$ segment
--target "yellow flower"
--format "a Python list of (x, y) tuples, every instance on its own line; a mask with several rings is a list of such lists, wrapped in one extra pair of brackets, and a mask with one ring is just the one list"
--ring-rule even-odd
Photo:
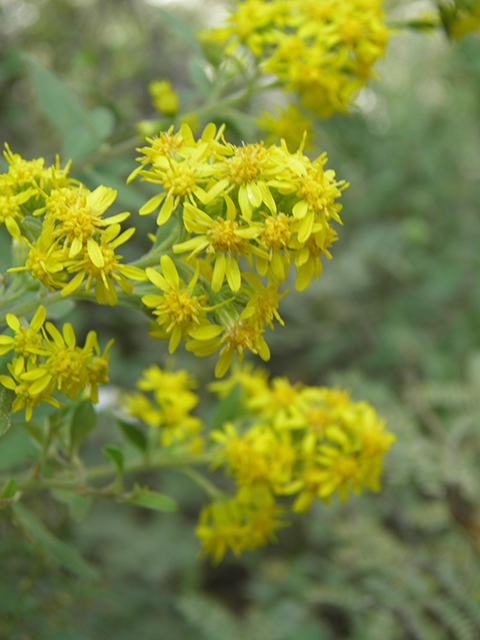
[[(222, 377), (229, 368), (236, 352), (240, 361), (242, 361), (245, 349), (248, 349), (266, 361), (270, 358), (270, 351), (262, 335), (263, 330), (258, 328), (251, 320), (238, 322), (226, 330), (218, 325), (206, 325), (190, 332), (191, 339), (186, 345), (186, 349), (201, 357), (214, 353), (217, 349), (221, 348), (219, 358), (215, 370), (216, 377)], [(221, 332), (225, 334), (220, 337)]]
[[(157, 209), (161, 204), (156, 223), (160, 226), (167, 222), (174, 211), (180, 203), (189, 202), (196, 205), (197, 199), (204, 204), (215, 198), (210, 192), (209, 186), (206, 190), (200, 185), (208, 183), (209, 178), (215, 171), (215, 167), (209, 163), (210, 148), (212, 144), (220, 134), (221, 130), (216, 135), (216, 129), (214, 125), (206, 127), (200, 139), (196, 143), (188, 125), (183, 124), (179, 133), (174, 136), (169, 135), (161, 137), (157, 143), (156, 139), (151, 140), (152, 148), (138, 149), (145, 153), (145, 158), (140, 158), (141, 166), (132, 172), (126, 182), (133, 180), (137, 175), (141, 175), (142, 179), (162, 186), (163, 191), (156, 195), (143, 205), (139, 211), (140, 215), (146, 215)], [(152, 165), (150, 170), (143, 168), (147, 163)]]
[(278, 283), (269, 283), (267, 287), (263, 285), (260, 279), (256, 274), (250, 272), (242, 274), (243, 279), (250, 285), (254, 292), (250, 298), (240, 316), (240, 320), (245, 320), (250, 319), (261, 328), (268, 324), (273, 330), (273, 325), (272, 321), (274, 317), (284, 326), (284, 323), (277, 311), (279, 301), (288, 291), (278, 294)]
[(27, 238), (23, 237), (30, 250), (24, 267), (9, 268), (7, 272), (12, 272), (29, 271), (32, 276), (37, 279), (46, 287), (51, 290), (55, 290), (64, 286), (67, 275), (64, 271), (66, 257), (63, 251), (59, 246), (59, 240), (54, 238), (53, 225), (45, 221), (42, 231), (34, 245)]
[(35, 182), (39, 182), (45, 175), (46, 171), (44, 168), (44, 159), (41, 158), (30, 161), (26, 161), (18, 154), (13, 153), (6, 142), (5, 147), (4, 156), (9, 164), (8, 177), (10, 185), (15, 188), (23, 189)]
[(237, 556), (245, 549), (254, 549), (261, 545), (267, 544), (269, 540), (275, 540), (275, 529), (285, 525), (281, 508), (277, 506), (269, 490), (263, 486), (246, 486), (241, 488), (233, 499), (215, 502), (203, 508), (201, 512), (198, 525), (195, 532), (201, 543), (203, 552), (211, 555), (215, 563), (220, 562), (228, 548)]
[(153, 404), (145, 394), (138, 392), (127, 394), (122, 398), (122, 403), (129, 416), (139, 418), (149, 426), (158, 426), (161, 421), (161, 412), (159, 408), (153, 405)]
[(187, 370), (181, 370), (174, 372), (160, 369), (157, 365), (153, 365), (143, 370), (143, 376), (137, 383), (137, 387), (143, 391), (153, 391), (158, 405), (162, 405), (167, 402), (168, 403), (178, 402), (189, 410), (193, 408), (199, 402), (199, 397), (190, 390), (196, 387), (196, 382)]
[(149, 294), (142, 297), (142, 301), (146, 306), (154, 309), (153, 313), (157, 316), (156, 321), (160, 327), (164, 327), (163, 331), (155, 331), (150, 334), (154, 337), (165, 338), (169, 336), (169, 352), (173, 353), (178, 346), (182, 338), (186, 338), (190, 329), (199, 325), (209, 308), (204, 306), (207, 299), (205, 295), (193, 295), (192, 291), (197, 281), (199, 273), (199, 266), (188, 286), (184, 286), (173, 261), (169, 256), (163, 255), (161, 259), (162, 275), (152, 268), (146, 268), (146, 276), (156, 287), (162, 291), (164, 295)]
[(74, 258), (86, 248), (93, 261), (98, 251), (98, 243), (95, 239), (96, 234), (105, 234), (104, 228), (123, 221), (130, 215), (127, 211), (107, 218), (101, 217), (108, 207), (114, 202), (117, 192), (111, 188), (100, 186), (92, 192), (82, 186), (77, 188), (66, 187), (54, 190), (46, 198), (46, 219), (54, 223), (54, 236), (60, 239), (65, 252), (69, 258)]
[(46, 314), (45, 307), (40, 305), (32, 319), (28, 328), (23, 327), (17, 317), (10, 313), (6, 314), (6, 321), (9, 327), (15, 332), (14, 336), (0, 335), (0, 356), (14, 348), (15, 353), (21, 356), (31, 357), (35, 362), (37, 354), (43, 354), (47, 353), (42, 347), (43, 340), (40, 332), (46, 319)]
[(31, 188), (17, 194), (10, 193), (0, 194), (0, 224), (4, 224), (10, 234), (13, 238), (17, 238), (21, 236), (21, 230), (18, 224), (17, 219), (21, 220), (24, 216), (21, 210), (21, 205), (28, 201), (34, 192)]
[(332, 256), (328, 250), (329, 246), (338, 239), (337, 232), (330, 228), (328, 228), (316, 233), (314, 232), (307, 241), (303, 244), (294, 239), (291, 246), (292, 249), (296, 249), (295, 256), (295, 264), (297, 272), (297, 277), (295, 283), (295, 287), (298, 291), (302, 291), (310, 284), (312, 276), (316, 279), (322, 272), (322, 263), (319, 257), (323, 254), (330, 260)]
[(50, 396), (55, 387), (55, 382), (53, 379), (49, 385), (41, 390), (35, 390), (35, 380), (25, 379), (25, 376), (29, 377), (33, 373), (39, 369), (33, 360), (29, 359), (25, 368), (25, 358), (22, 356), (13, 360), (7, 365), (12, 377), (5, 375), (0, 375), (0, 383), (6, 388), (14, 392), (16, 397), (12, 405), (12, 412), (16, 412), (22, 410), (25, 406), (25, 418), (27, 422), (32, 418), (33, 408), (41, 402), (45, 402), (58, 408), (62, 405), (55, 399)]
[(256, 267), (259, 274), (263, 276), (267, 274), (269, 267), (276, 281), (280, 283), (284, 281), (290, 265), (290, 256), (288, 251), (288, 247), (295, 232), (296, 220), (292, 216), (288, 216), (284, 213), (280, 212), (274, 215), (265, 215), (264, 223), (257, 241), (265, 253), (256, 256)]
[(247, 430), (243, 435), (239, 435), (233, 423), (224, 423), (222, 431), (214, 431), (211, 435), (212, 439), (220, 445), (215, 451), (214, 466), (225, 466), (228, 473), (232, 475), (239, 486), (251, 484), (266, 484), (274, 493), (281, 493), (285, 485), (291, 481), (293, 468), (296, 458), (296, 453), (290, 438), (290, 434), (286, 430), (281, 433), (275, 432), (268, 424), (256, 423)]
[(237, 210), (230, 199), (228, 202), (227, 219), (219, 218), (212, 218), (201, 210), (187, 203), (184, 207), (184, 223), (187, 230), (191, 233), (200, 234), (182, 243), (173, 246), (174, 253), (191, 252), (190, 256), (195, 256), (202, 251), (213, 254), (215, 261), (212, 278), (212, 288), (215, 292), (220, 290), (225, 279), (232, 291), (239, 291), (241, 283), (241, 276), (237, 260), (241, 254), (247, 257), (258, 250), (248, 241), (257, 234), (256, 226), (243, 224), (235, 219)]
[[(268, 185), (268, 181), (274, 179), (279, 172), (279, 163), (283, 163), (283, 158), (275, 146), (266, 148), (263, 142), (250, 144), (239, 147), (228, 145), (227, 150), (229, 156), (217, 164), (217, 176), (220, 180), (217, 189), (221, 187), (229, 191), (238, 186), (237, 197), (242, 216), (248, 221), (252, 218), (253, 207), (259, 208), (263, 203), (274, 214), (276, 210), (276, 204)], [(223, 156), (226, 150), (221, 150)]]
[(195, 383), (192, 377), (184, 370), (176, 372), (165, 371), (154, 365), (143, 371), (143, 376), (137, 383), (137, 387), (145, 391), (153, 391), (155, 400), (153, 404), (142, 392), (127, 396), (124, 405), (129, 415), (138, 417), (159, 433), (159, 437), (163, 446), (169, 446), (179, 442), (188, 443), (192, 452), (199, 453), (203, 445), (203, 440), (199, 433), (204, 426), (200, 419), (189, 414), (199, 400), (198, 396), (189, 390)]
[(237, 362), (233, 364), (232, 370), (228, 378), (210, 383), (207, 388), (214, 393), (221, 399), (225, 398), (231, 393), (235, 386), (240, 385), (242, 390), (242, 402), (246, 403), (249, 398), (258, 394), (264, 393), (268, 388), (268, 375), (267, 371), (259, 367), (255, 368), (252, 362), (237, 363)]
[(87, 243), (87, 250), (78, 257), (67, 262), (67, 269), (69, 273), (75, 272), (75, 276), (62, 288), (61, 295), (65, 296), (73, 292), (82, 284), (86, 277), (86, 290), (89, 291), (93, 280), (96, 279), (95, 290), (95, 296), (98, 303), (103, 304), (107, 303), (112, 306), (116, 304), (118, 299), (115, 287), (115, 281), (125, 293), (131, 294), (133, 289), (132, 285), (126, 278), (137, 280), (145, 280), (146, 276), (142, 270), (128, 265), (123, 265), (119, 262), (122, 257), (115, 254), (115, 248), (126, 242), (136, 230), (132, 227), (119, 235), (121, 229), (119, 224), (111, 224), (101, 237), (100, 244), (93, 242), (91, 244)]
[(153, 106), (159, 111), (167, 115), (174, 115), (177, 113), (179, 104), (179, 98), (177, 93), (172, 88), (169, 80), (154, 80), (148, 85), (148, 89), (153, 99)]
[(263, 72), (276, 75), (284, 89), (298, 94), (303, 105), (324, 117), (329, 116), (332, 112), (345, 110), (351, 103), (354, 95), (372, 74), (372, 66), (384, 51), (389, 33), (384, 23), (382, 7), (383, 0), (331, 0), (327, 2), (315, 0), (271, 0), (246, 0), (236, 2), (236, 8), (229, 17), (225, 27), (202, 34), (202, 40), (225, 43), (225, 53), (234, 53), (239, 42), (258, 59)]

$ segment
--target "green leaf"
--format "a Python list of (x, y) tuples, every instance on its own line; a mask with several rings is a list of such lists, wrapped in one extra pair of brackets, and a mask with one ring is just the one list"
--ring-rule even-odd
[(26, 422), (21, 425), (23, 429), (27, 432), (31, 439), (39, 448), (43, 448), (44, 440), (45, 436), (43, 428), (38, 424), (33, 422)]
[(170, 497), (163, 494), (146, 489), (141, 488), (139, 485), (135, 485), (134, 491), (133, 491), (128, 500), (129, 503), (149, 509), (167, 512), (174, 512), (177, 508), (177, 503)]
[(119, 474), (123, 473), (124, 460), (124, 456), (122, 451), (113, 445), (107, 445), (102, 449), (102, 453), (106, 459), (115, 464), (116, 467)]
[(16, 479), (11, 476), (5, 483), (0, 493), (0, 499), (9, 499), (13, 498), (17, 491), (18, 487), (18, 483)]
[(132, 424), (123, 420), (117, 418), (117, 422), (122, 431), (123, 434), (128, 441), (141, 451), (144, 452), (146, 451), (148, 444), (147, 438), (143, 431), (142, 432), (139, 428)]
[(225, 422), (232, 420), (237, 416), (239, 412), (242, 387), (240, 383), (237, 383), (232, 389), (228, 396), (227, 396), (220, 402), (218, 404), (210, 424), (212, 429), (220, 429)]
[(23, 236), (24, 236), (33, 243), (35, 243), (41, 233), (43, 226), (42, 222), (38, 218), (31, 216), (25, 216), (24, 218), (18, 221)]
[(106, 107), (100, 106), (90, 110), (90, 118), (95, 131), (100, 140), (104, 140), (112, 134), (115, 124), (115, 117), (112, 111)]
[(82, 495), (72, 491), (57, 489), (52, 491), (53, 496), (60, 502), (67, 505), (70, 514), (74, 520), (79, 521), (84, 520), (90, 508), (92, 500), (90, 497)]
[(190, 77), (193, 83), (201, 94), (204, 96), (209, 96), (212, 91), (212, 83), (205, 72), (204, 63), (204, 59), (194, 58), (189, 62), (188, 67)]
[(90, 399), (80, 401), (75, 408), (72, 418), (70, 428), (70, 445), (72, 451), (76, 451), (81, 443), (91, 430), (95, 427), (96, 421), (96, 417), (93, 405)]
[(89, 581), (98, 581), (100, 577), (98, 571), (85, 560), (74, 547), (55, 537), (27, 508), (20, 504), (14, 504), (12, 507), (20, 523), (33, 539), (40, 544), (53, 556), (57, 559), (62, 566), (79, 577)]
[(41, 64), (31, 56), (24, 55), (31, 71), (33, 83), (39, 104), (45, 116), (52, 126), (62, 137), (64, 144), (63, 152), (65, 156), (75, 159), (83, 158), (96, 150), (102, 141), (110, 134), (113, 127), (113, 116), (108, 108), (100, 107), (90, 112), (85, 108), (75, 94), (71, 86), (51, 70)]
[[(13, 390), (8, 389), (0, 384), (0, 437), (8, 431), (11, 425), (11, 408), (16, 395)], [(9, 371), (7, 366), (11, 358), (11, 354), (6, 354), (0, 358), (0, 374), (5, 375), (9, 375)]]
[(31, 441), (26, 432), (18, 428), (11, 429), (2, 439), (0, 446), (0, 471), (4, 471), (8, 472), (13, 469), (38, 458), (39, 453), (38, 449)]
[(70, 298), (67, 298), (54, 303), (48, 307), (48, 316), (49, 320), (59, 320), (63, 318), (70, 313), (75, 306), (75, 301)]

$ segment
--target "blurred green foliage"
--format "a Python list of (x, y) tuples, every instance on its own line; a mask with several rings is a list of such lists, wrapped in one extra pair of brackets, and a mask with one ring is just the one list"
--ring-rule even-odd
[[(355, 498), (346, 505), (319, 506), (279, 535), (279, 543), (215, 567), (198, 559), (193, 529), (203, 496), (183, 477), (165, 474), (156, 481), (159, 489), (178, 500), (180, 511), (173, 515), (101, 503), (94, 506), (39, 492), (28, 506), (65, 544), (57, 552), (78, 548), (102, 579), (94, 581), (87, 569), (61, 566), (55, 553), (25, 540), (0, 510), (0, 639), (21, 640), (171, 639), (380, 640), (476, 640), (480, 635), (480, 350), (479, 335), (480, 317), (480, 37), (476, 34), (454, 45), (440, 35), (404, 32), (393, 37), (385, 60), (378, 68), (380, 81), (361, 92), (358, 112), (316, 123), (314, 133), (340, 178), (352, 182), (344, 197), (343, 226), (321, 279), (301, 294), (288, 296), (280, 310), (287, 325), (269, 336), (273, 373), (312, 384), (339, 384), (351, 388), (355, 398), (371, 401), (399, 438), (387, 459), (382, 494)], [(55, 132), (41, 108), (41, 72), (25, 60), (25, 52), (47, 65), (72, 85), (88, 114), (101, 108), (113, 127), (112, 141), (134, 136), (133, 122), (153, 115), (146, 87), (153, 78), (169, 76), (187, 99), (192, 83), (185, 65), (195, 46), (159, 8), (134, 0), (43, 0), (36, 2), (0, 1), (0, 126), (13, 151), (27, 157), (53, 157), (65, 142)], [(90, 327), (116, 337), (112, 381), (126, 387), (150, 361), (163, 362), (165, 350), (147, 338), (134, 313), (82, 307), (71, 322), (85, 333)], [(133, 161), (124, 158), (84, 164), (77, 176), (89, 184), (104, 183), (119, 189), (119, 205), (137, 211), (145, 196), (123, 188), (119, 179), (131, 170)], [(17, 468), (36, 451), (27, 433), (13, 429), (0, 443), (0, 469)], [(172, 13), (194, 27), (201, 22), (209, 2)], [(210, 377), (208, 367), (181, 354), (176, 358), (206, 381)], [(106, 441), (101, 433), (88, 440), (89, 454), (95, 458)], [(202, 411), (209, 415), (209, 398), (204, 399)]]

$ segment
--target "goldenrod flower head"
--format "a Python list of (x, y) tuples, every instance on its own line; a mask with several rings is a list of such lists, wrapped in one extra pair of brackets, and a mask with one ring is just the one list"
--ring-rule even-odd
[(190, 411), (195, 407), (199, 400), (198, 396), (190, 390), (197, 384), (186, 370), (175, 372), (162, 370), (155, 364), (143, 371), (143, 376), (137, 383), (137, 388), (143, 391), (153, 392), (154, 398), (154, 403), (143, 393), (128, 394), (123, 404), (130, 416), (139, 418), (152, 428), (159, 432), (160, 440), (163, 446), (170, 446), (175, 443), (182, 442), (187, 443), (193, 452), (198, 453), (202, 446), (203, 440), (199, 434), (203, 428), (203, 422), (195, 416), (190, 415)]
[(54, 236), (60, 239), (63, 247), (69, 258), (73, 258), (86, 249), (90, 252), (94, 251), (92, 244), (97, 244), (94, 239), (94, 235), (106, 233), (103, 228), (122, 222), (130, 215), (126, 212), (107, 218), (101, 218), (104, 212), (114, 202), (117, 192), (110, 188), (100, 186), (92, 192), (81, 186), (77, 188), (66, 187), (55, 190), (46, 198), (46, 209), (45, 220), (54, 222)]
[(45, 350), (41, 348), (43, 341), (41, 331), (46, 318), (46, 313), (45, 308), (41, 304), (32, 319), (28, 328), (23, 327), (17, 317), (10, 313), (6, 315), (6, 321), (9, 327), (15, 332), (14, 336), (0, 335), (0, 356), (14, 348), (15, 353), (21, 356), (30, 357), (35, 361), (37, 354), (45, 354)]
[[(199, 295), (193, 295), (192, 290), (197, 281), (199, 273), (199, 265), (194, 276), (187, 286), (181, 281), (174, 263), (169, 256), (163, 255), (161, 259), (162, 275), (152, 268), (146, 268), (146, 276), (163, 293), (162, 295), (150, 294), (143, 296), (142, 301), (146, 306), (154, 309), (153, 313), (157, 316), (156, 321), (169, 338), (169, 352), (173, 353), (182, 339), (187, 337), (190, 329), (199, 325), (202, 319), (205, 318), (208, 307), (205, 307), (206, 298), (205, 294)], [(159, 334), (156, 330), (149, 335), (156, 337), (163, 337), (163, 332)]]
[(269, 540), (275, 540), (275, 530), (285, 524), (282, 518), (282, 510), (276, 504), (269, 490), (264, 486), (247, 486), (241, 488), (233, 499), (215, 502), (203, 508), (200, 517), (196, 533), (201, 542), (203, 552), (211, 555), (215, 563), (220, 562), (228, 548), (238, 556), (244, 549), (253, 549), (261, 545), (267, 544)]
[(80, 392), (89, 386), (91, 401), (98, 402), (97, 386), (107, 380), (109, 343), (101, 355), (95, 332), (91, 331), (88, 335), (83, 349), (77, 346), (74, 332), (70, 323), (65, 323), (61, 334), (51, 322), (45, 322), (46, 312), (44, 307), (40, 306), (33, 318), (28, 329), (23, 328), (19, 319), (12, 314), (7, 314), (7, 323), (15, 332), (14, 337), (0, 336), (0, 352), (5, 353), (12, 348), (21, 355), (13, 359), (8, 366), (11, 376), (0, 376), (0, 384), (16, 393), (16, 397), (12, 406), (13, 413), (25, 407), (27, 420), (31, 419), (33, 407), (42, 401), (59, 408), (59, 402), (51, 396), (56, 390), (63, 393), (73, 399), (77, 398)]
[(57, 157), (55, 165), (49, 168), (44, 168), (44, 158), (35, 159), (30, 161), (25, 160), (18, 154), (14, 154), (10, 149), (6, 142), (5, 147), (4, 155), (9, 165), (8, 173), (0, 175), (0, 192), (13, 194), (20, 196), (24, 193), (28, 193), (28, 196), (22, 196), (25, 202), (34, 196), (37, 200), (42, 193), (49, 192), (52, 187), (57, 186), (63, 186), (72, 181), (67, 177), (69, 169), (69, 163), (64, 169), (60, 169), (59, 158)]
[(32, 188), (27, 190), (16, 194), (10, 193), (0, 194), (0, 224), (4, 224), (10, 234), (13, 238), (17, 238), (21, 236), (21, 230), (18, 224), (18, 220), (22, 219), (24, 215), (21, 209), (21, 205), (28, 201), (33, 194)]
[(242, 393), (241, 397), (244, 404), (248, 404), (248, 399), (266, 392), (268, 388), (268, 372), (260, 367), (254, 367), (253, 363), (249, 362), (242, 363), (234, 362), (229, 377), (209, 384), (207, 388), (216, 394), (218, 398), (222, 399), (229, 395), (237, 384), (241, 386)]
[(9, 272), (29, 271), (33, 278), (37, 279), (46, 287), (52, 290), (63, 287), (67, 275), (64, 271), (66, 257), (63, 250), (59, 245), (59, 240), (54, 238), (53, 225), (46, 222), (43, 227), (42, 232), (34, 244), (24, 237), (22, 238), (29, 248), (25, 266), (8, 269)]
[(99, 245), (92, 238), (87, 243), (86, 249), (78, 256), (66, 262), (68, 273), (75, 273), (75, 275), (62, 289), (61, 295), (65, 296), (76, 290), (84, 281), (86, 276), (86, 288), (88, 292), (94, 279), (95, 281), (95, 296), (98, 303), (103, 304), (115, 305), (118, 299), (115, 284), (116, 282), (125, 293), (130, 294), (133, 288), (131, 284), (126, 278), (137, 280), (145, 280), (146, 276), (142, 270), (132, 266), (120, 264), (122, 256), (116, 255), (115, 250), (118, 246), (126, 242), (136, 230), (132, 227), (119, 235), (121, 229), (119, 224), (111, 224), (102, 235)]
[(173, 89), (169, 80), (156, 80), (149, 83), (148, 89), (152, 97), (153, 106), (160, 112), (170, 116), (177, 114), (179, 103), (179, 98), (177, 93)]
[[(29, 358), (25, 367), (25, 358), (22, 356), (18, 358), (14, 358), (8, 366), (11, 376), (4, 375), (0, 375), (0, 383), (6, 388), (14, 392), (16, 396), (12, 405), (12, 413), (22, 410), (25, 406), (25, 418), (27, 422), (31, 419), (34, 407), (42, 401), (59, 408), (61, 403), (50, 395), (54, 390), (56, 383), (52, 380), (49, 386), (39, 391), (35, 390), (36, 381), (31, 379), (31, 374), (37, 371), (36, 364)], [(29, 379), (25, 380), (26, 375)]]
[(219, 446), (215, 452), (214, 466), (224, 465), (240, 486), (251, 484), (263, 484), (269, 486), (275, 493), (281, 493), (283, 489), (292, 479), (293, 467), (296, 460), (296, 452), (291, 441), (290, 435), (286, 430), (282, 433), (276, 432), (269, 424), (257, 423), (248, 429), (243, 435), (239, 435), (234, 425), (230, 423), (225, 423), (222, 431), (213, 431), (210, 436)]
[(267, 325), (273, 329), (273, 320), (274, 316), (283, 326), (284, 323), (277, 311), (278, 307), (279, 301), (288, 291), (278, 294), (279, 283), (270, 283), (265, 287), (258, 276), (253, 273), (247, 273), (242, 276), (254, 291), (250, 298), (240, 316), (242, 320), (250, 319), (261, 328)]

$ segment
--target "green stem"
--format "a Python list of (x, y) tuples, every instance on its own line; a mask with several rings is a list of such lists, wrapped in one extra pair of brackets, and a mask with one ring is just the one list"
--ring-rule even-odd
[[(207, 455), (200, 456), (191, 454), (176, 456), (161, 454), (151, 458), (148, 462), (142, 457), (125, 462), (124, 473), (134, 473), (146, 471), (156, 471), (164, 469), (178, 468), (183, 471), (186, 465), (200, 464), (204, 465), (211, 462), (211, 457)], [(32, 489), (41, 488), (60, 489), (72, 491), (76, 491), (84, 488), (81, 484), (79, 476), (64, 478), (40, 478), (30, 476), (19, 482), (19, 490), (24, 491)], [(118, 472), (116, 466), (109, 464), (89, 468), (85, 470), (84, 478), (86, 482), (98, 480), (106, 478), (115, 477)]]
[(6, 320), (7, 313), (11, 313), (17, 316), (21, 316), (26, 315), (37, 310), (40, 305), (48, 306), (65, 299), (60, 292), (57, 292), (43, 297), (37, 296), (19, 305), (8, 310), (7, 312), (0, 314), (0, 325), (4, 325)]
[[(259, 91), (259, 88), (256, 84), (252, 84), (252, 85), (239, 91), (234, 94), (223, 99), (208, 104), (201, 108), (185, 113), (179, 114), (178, 119), (181, 120), (192, 117), (200, 118), (210, 114), (214, 114), (230, 107), (246, 99)], [(277, 87), (281, 85), (280, 80), (275, 80), (265, 85), (260, 87), (261, 92), (262, 91)]]
[(217, 487), (210, 481), (204, 476), (196, 471), (196, 470), (189, 467), (185, 467), (183, 468), (179, 468), (179, 471), (189, 478), (207, 494), (213, 500), (217, 500), (224, 499), (226, 494)]

